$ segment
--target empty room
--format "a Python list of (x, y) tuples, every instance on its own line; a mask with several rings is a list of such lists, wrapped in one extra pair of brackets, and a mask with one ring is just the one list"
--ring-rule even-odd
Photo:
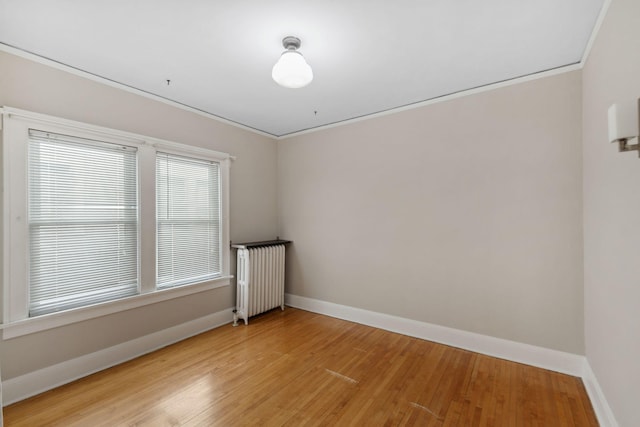
[(0, 426), (105, 426), (368, 425), (467, 426), (640, 426), (640, 345), (640, 193), (640, 2), (634, 0), (342, 1), (140, 1), (0, 0), (0, 115), (2, 203), (0, 386)]

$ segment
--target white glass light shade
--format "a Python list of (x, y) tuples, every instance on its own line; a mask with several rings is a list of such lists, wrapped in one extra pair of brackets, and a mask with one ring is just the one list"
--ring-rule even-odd
[(294, 50), (288, 50), (283, 53), (278, 61), (274, 66), (272, 70), (272, 77), (275, 82), (282, 86), (289, 88), (300, 88), (309, 84), (313, 78), (313, 73), (311, 68), (301, 54)]
[(639, 135), (639, 123), (638, 110), (636, 109), (636, 105), (624, 105), (612, 104), (608, 110), (608, 119), (609, 141), (612, 142), (622, 139), (630, 139)]

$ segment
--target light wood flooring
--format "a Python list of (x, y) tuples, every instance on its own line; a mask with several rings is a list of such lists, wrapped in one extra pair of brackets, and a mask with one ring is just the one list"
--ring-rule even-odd
[(597, 422), (581, 379), (295, 309), (287, 308), (283, 313), (278, 309), (251, 319), (249, 326), (224, 326), (5, 408), (5, 426), (201, 426), (278, 425), (455, 426), (596, 426)]

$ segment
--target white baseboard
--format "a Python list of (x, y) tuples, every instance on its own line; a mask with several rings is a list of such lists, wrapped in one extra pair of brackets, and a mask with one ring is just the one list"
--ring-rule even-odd
[(585, 357), (582, 379), (599, 422), (602, 427), (618, 427), (618, 424), (595, 375), (587, 359)]
[(290, 294), (285, 294), (285, 303), (289, 306), (378, 328), (455, 347), (534, 366), (579, 377), (582, 376), (585, 358), (584, 356), (559, 351), (479, 334), (409, 319), (337, 304)]
[[(286, 293), (285, 302), (289, 306), (371, 326), (488, 355), (564, 373), (582, 378), (601, 427), (619, 427), (586, 357), (446, 327), (299, 296)], [(195, 335), (231, 322), (233, 308), (222, 311), (105, 349), (4, 381), (0, 387), (3, 406), (8, 405), (150, 352)]]
[(233, 309), (229, 308), (164, 330), (160, 331), (92, 353), (10, 379), (2, 382), (2, 404), (5, 406), (54, 388), (91, 374), (132, 359), (195, 335), (231, 322), (233, 315)]
[(542, 368), (582, 378), (584, 384), (601, 427), (618, 427), (613, 413), (585, 356), (569, 353), (446, 327), (357, 308), (289, 294), (285, 294), (285, 303), (289, 306), (398, 333), (405, 335), (436, 342), (512, 361)]

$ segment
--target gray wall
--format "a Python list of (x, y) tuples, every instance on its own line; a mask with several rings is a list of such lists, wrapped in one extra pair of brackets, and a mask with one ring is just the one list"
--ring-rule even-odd
[(613, 0), (583, 71), (584, 193), (585, 321), (587, 358), (614, 412), (620, 426), (640, 426), (639, 396), (640, 371), (640, 160), (637, 153), (618, 153), (616, 146), (608, 143), (607, 126), (607, 110), (610, 104), (620, 102), (635, 102), (640, 96), (640, 3), (636, 0)]
[(293, 294), (584, 355), (583, 313), (581, 111), (581, 72), (574, 71), (280, 141), (278, 146), (279, 234), (294, 241), (289, 256), (287, 292)]
[[(231, 217), (231, 239), (235, 241), (272, 239), (277, 235), (276, 142), (268, 138), (159, 102), (61, 71), (5, 53), (0, 52), (0, 105), (4, 105), (141, 134), (229, 153), (238, 157), (231, 167), (230, 213)], [(227, 287), (119, 313), (68, 326), (16, 338), (2, 342), (0, 355), (4, 380), (117, 344), (234, 306), (235, 289)]]

